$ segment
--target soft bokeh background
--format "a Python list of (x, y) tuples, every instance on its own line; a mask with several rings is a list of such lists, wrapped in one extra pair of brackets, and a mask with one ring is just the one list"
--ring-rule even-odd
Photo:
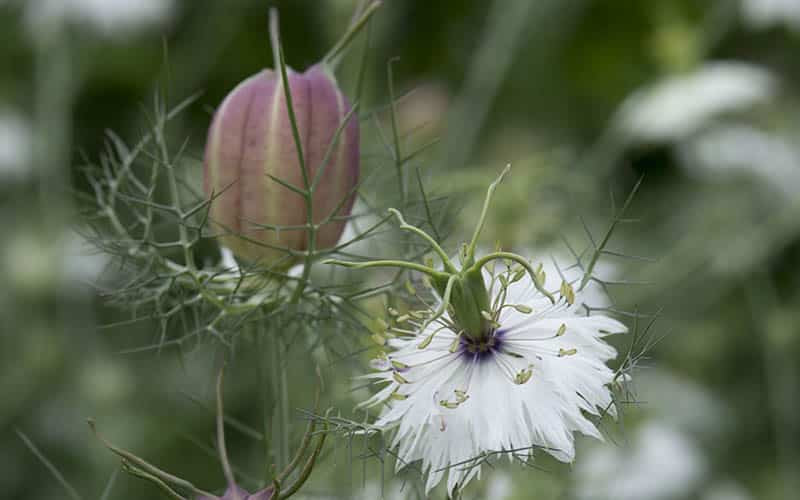
[[(543, 457), (535, 470), (500, 464), (467, 490), (467, 498), (518, 499), (790, 500), (800, 486), (800, 170), (800, 0), (551, 0), (387, 1), (373, 22), (363, 105), (374, 110), (388, 102), (387, 61), (392, 58), (400, 128), (409, 150), (442, 138), (418, 160), (433, 194), (457, 194), (449, 248), (465, 237), (478, 211), (484, 186), (509, 162), (515, 165), (497, 200), (486, 239), (526, 253), (564, 253), (562, 237), (578, 248), (588, 243), (581, 219), (597, 238), (611, 219), (613, 198), (618, 205), (642, 174), (645, 180), (629, 213), (639, 221), (619, 227), (610, 248), (653, 261), (609, 257), (603, 269), (609, 279), (638, 283), (609, 287), (619, 310), (661, 313), (654, 327), (655, 344), (634, 382), (638, 403), (629, 405), (619, 427), (608, 421), (608, 444), (580, 442), (577, 463), (570, 468)], [(152, 343), (156, 325), (109, 326), (125, 319), (128, 312), (110, 306), (91, 284), (114, 272), (80, 235), (79, 196), (88, 187), (78, 168), (84, 158), (97, 159), (109, 128), (130, 143), (142, 136), (157, 91), (174, 103), (200, 90), (203, 96), (177, 120), (176, 135), (190, 139), (188, 157), (200, 158), (211, 111), (237, 82), (271, 62), (264, 0), (0, 0), (0, 417), (0, 497), (10, 500), (68, 498), (64, 489), (15, 431), (22, 431), (84, 499), (100, 498), (118, 463), (87, 430), (85, 417), (94, 416), (108, 436), (157, 464), (211, 489), (224, 484), (212, 447), (214, 348), (184, 353), (135, 349)], [(415, 498), (416, 481), (393, 481), (388, 465), (383, 480), (379, 462), (337, 440), (300, 498)], [(321, 57), (345, 28), (355, 4), (352, 0), (278, 2), (288, 63), (301, 70)], [(226, 402), (231, 415), (256, 425), (258, 389), (245, 352), (229, 372)], [(246, 474), (261, 478), (262, 444), (244, 432), (229, 436), (233, 457)], [(346, 410), (365, 395), (348, 389), (356, 370), (347, 365), (328, 386), (325, 402)], [(292, 405), (308, 409), (315, 382), (299, 355), (293, 367)], [(158, 492), (149, 485), (120, 474), (107, 498), (157, 498)], [(339, 74), (346, 93), (355, 89), (358, 57), (349, 57)]]

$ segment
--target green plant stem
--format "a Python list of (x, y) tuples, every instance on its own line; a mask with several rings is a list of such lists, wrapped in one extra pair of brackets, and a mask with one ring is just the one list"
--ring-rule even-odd
[(288, 462), (289, 453), (288, 448), (288, 410), (288, 395), (286, 391), (286, 376), (281, 349), (281, 343), (277, 335), (270, 335), (270, 351), (272, 374), (273, 399), (275, 403), (273, 408), (272, 437), (272, 449), (275, 463), (279, 467), (284, 467)]
[(286, 68), (283, 49), (281, 44), (279, 28), (279, 20), (277, 10), (273, 7), (270, 11), (270, 35), (275, 62), (279, 70), (286, 103), (288, 117), (291, 124), (292, 134), (296, 149), (301, 170), (304, 188), (303, 196), (306, 210), (306, 228), (308, 240), (304, 262), (302, 276), (289, 300), (290, 304), (296, 304), (302, 296), (309, 279), (312, 265), (315, 259), (317, 225), (313, 223), (313, 198), (312, 187), (304, 156), (303, 148), (295, 113)]
[(393, 157), (401, 195), (401, 200), (404, 207), (407, 199), (406, 184), (403, 172), (403, 161), (397, 123), (396, 103), (393, 79), (393, 64), (398, 60), (394, 58), (387, 63), (387, 77), (390, 101), (389, 106), (393, 145), (394, 147), (392, 154)]
[(228, 458), (225, 440), (224, 417), (223, 390), (224, 364), (217, 377), (216, 390), (216, 402), (217, 406), (216, 410), (217, 414), (216, 416), (217, 446), (220, 460), (227, 483), (230, 487), (235, 484), (235, 478)]
[[(419, 329), (420, 332), (424, 331), (426, 327), (445, 313), (450, 302), (453, 287), (458, 276), (454, 274), (449, 277), (443, 294), (442, 301), (436, 311), (428, 318), (422, 324)], [(424, 339), (422, 343), (418, 345), (418, 348), (422, 349), (428, 346), (437, 330)]]
[(382, 2), (376, 1), (370, 4), (356, 21), (352, 23), (348, 29), (339, 40), (323, 58), (323, 63), (335, 70), (338, 65), (345, 50), (355, 37), (368, 22), (376, 10), (381, 6)]
[(123, 459), (123, 463), (128, 465), (133, 464), (147, 474), (154, 476), (165, 482), (173, 484), (178, 487), (188, 490), (197, 495), (214, 497), (214, 495), (196, 487), (191, 483), (159, 469), (148, 462), (128, 451), (117, 447), (108, 441), (97, 431), (95, 423), (93, 419), (89, 419), (87, 422), (94, 433), (109, 450)]
[(413, 225), (407, 224), (401, 213), (397, 209), (389, 208), (388, 212), (396, 217), (400, 224), (400, 229), (411, 232), (416, 234), (428, 242), (441, 259), (446, 270), (450, 273), (458, 273), (459, 271), (450, 260), (448, 255), (434, 239), (423, 230)]
[(613, 232), (632, 202), (645, 177), (641, 176), (634, 186), (623, 205), (620, 209), (618, 214), (615, 215), (612, 221), (599, 245), (597, 245), (583, 276), (578, 291), (582, 291), (592, 278), (592, 274), (601, 254), (602, 254)]
[(386, 267), (407, 269), (420, 272), (432, 277), (442, 279), (447, 278), (448, 274), (436, 270), (421, 264), (398, 260), (378, 260), (360, 263), (333, 259), (322, 260), (322, 264), (336, 265), (350, 268), (359, 269), (378, 267)]
[(482, 210), (471, 241), (467, 249), (467, 253), (464, 265), (466, 267), (471, 266), (474, 261), (474, 255), (480, 235), (483, 229), (488, 213), (494, 193), (497, 187), (510, 170), (511, 166), (512, 165), (508, 164), (495, 181), (491, 183), (487, 191)]
[(538, 278), (534, 269), (524, 258), (516, 254), (509, 252), (494, 252), (487, 255), (476, 261), (473, 267), (476, 269), (480, 269), (489, 262), (493, 260), (499, 260), (506, 259), (514, 261), (523, 266), (529, 274), (537, 290), (544, 295), (554, 304), (556, 300), (552, 293), (551, 293), (544, 288), (544, 284), (539, 282)]

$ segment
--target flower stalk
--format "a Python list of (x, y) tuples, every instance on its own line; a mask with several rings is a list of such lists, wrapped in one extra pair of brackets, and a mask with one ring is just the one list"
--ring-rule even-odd
[[(431, 285), (441, 299), (441, 305), (423, 322), (426, 326), (449, 310), (451, 319), (459, 331), (464, 335), (474, 340), (480, 340), (490, 335), (494, 327), (491, 318), (492, 305), (483, 276), (483, 269), (496, 260), (518, 263), (529, 274), (537, 290), (554, 304), (558, 301), (553, 293), (545, 289), (543, 273), (535, 268), (522, 256), (509, 252), (498, 251), (482, 257), (476, 261), (475, 253), (488, 213), (496, 189), (510, 170), (510, 165), (507, 165), (495, 181), (488, 188), (481, 213), (470, 242), (464, 246), (461, 262), (461, 268), (457, 267), (437, 241), (422, 229), (407, 223), (399, 210), (391, 208), (387, 212), (398, 220), (400, 229), (413, 233), (427, 242), (432, 250), (442, 261), (443, 270), (437, 270), (432, 267), (414, 262), (399, 260), (376, 260), (361, 262), (353, 262), (331, 259), (322, 262), (327, 264), (359, 269), (375, 267), (389, 267), (420, 272), (428, 277)], [(428, 337), (420, 344), (420, 348), (424, 348), (431, 343), (432, 337)]]

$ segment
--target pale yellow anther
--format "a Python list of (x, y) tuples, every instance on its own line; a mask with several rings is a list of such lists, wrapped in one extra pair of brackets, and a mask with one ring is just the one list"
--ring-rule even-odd
[(434, 336), (434, 334), (432, 334), (427, 337), (418, 345), (418, 349), (424, 349), (428, 347), (432, 341)]
[(527, 383), (531, 378), (533, 374), (531, 367), (522, 370), (516, 374), (515, 379), (515, 384), (521, 385)]
[(410, 280), (406, 280), (404, 284), (406, 290), (408, 294), (414, 296), (418, 293), (417, 292)]
[(395, 391), (396, 392), (391, 393), (390, 398), (394, 400), (402, 401), (408, 399), (409, 396)]
[(512, 307), (519, 312), (524, 314), (528, 314), (532, 313), (533, 309), (530, 307), (526, 305), (522, 304), (517, 304)]
[(391, 364), (395, 369), (400, 370), (404, 370), (409, 368), (409, 365), (403, 363), (396, 360), (391, 360)]
[(541, 263), (540, 263), (535, 272), (535, 278), (538, 283), (543, 286), (546, 282), (546, 273), (543, 269), (543, 267)]
[(577, 349), (576, 348), (566, 349), (561, 348), (559, 351), (558, 356), (560, 357), (571, 356), (576, 354), (577, 353)]
[(409, 384), (410, 382), (405, 378), (397, 372), (393, 372), (393, 379), (399, 384)]
[(377, 344), (381, 346), (385, 345), (386, 343), (386, 337), (383, 335), (378, 333), (374, 333), (373, 335), (372, 333), (371, 339)]
[(453, 353), (457, 352), (458, 349), (460, 344), (460, 333), (453, 341), (450, 346), (449, 349), (449, 353)]
[(557, 337), (559, 337), (565, 334), (567, 328), (566, 324), (562, 323), (555, 335)]
[(570, 284), (563, 280), (560, 289), (560, 294), (570, 305), (574, 304), (575, 298), (575, 294), (573, 288)]

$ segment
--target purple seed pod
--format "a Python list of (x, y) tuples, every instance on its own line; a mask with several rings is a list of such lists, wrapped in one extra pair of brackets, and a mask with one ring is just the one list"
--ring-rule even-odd
[[(304, 196), (275, 180), (275, 178), (302, 190), (306, 188), (289, 117), (280, 72), (266, 69), (240, 83), (225, 99), (217, 110), (209, 130), (205, 156), (205, 192), (211, 198), (210, 220), (223, 245), (229, 247), (238, 257), (268, 265), (287, 255), (285, 249), (300, 251), (308, 250), (307, 211)], [(316, 235), (315, 249), (330, 248), (336, 244), (343, 230), (344, 220), (351, 210), (359, 174), (359, 130), (357, 116), (348, 116), (351, 106), (339, 89), (334, 77), (323, 64), (316, 64), (303, 73), (296, 73), (287, 67), (287, 76), (309, 184), (313, 183), (319, 169), (324, 169), (312, 197), (313, 222), (319, 225), (332, 215), (338, 218), (321, 225)], [(335, 134), (346, 117), (348, 122), (334, 145)], [(329, 148), (331, 152), (323, 167), (323, 161)]]

